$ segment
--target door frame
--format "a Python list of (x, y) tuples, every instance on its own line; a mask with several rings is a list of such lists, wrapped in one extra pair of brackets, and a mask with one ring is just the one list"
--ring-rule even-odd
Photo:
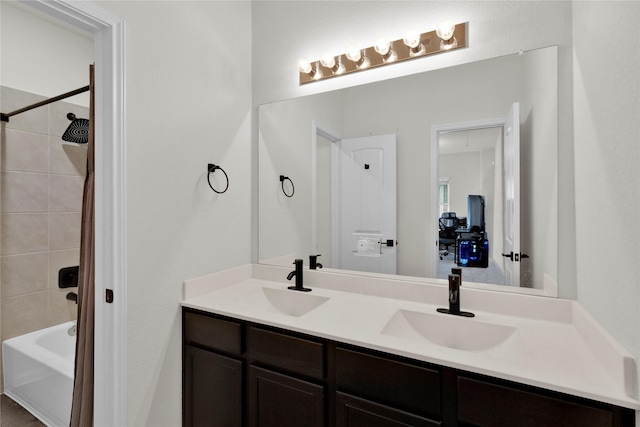
[[(95, 324), (94, 351), (94, 426), (127, 425), (127, 370), (126, 251), (125, 102), (125, 21), (90, 2), (81, 2), (70, 0), (20, 0), (22, 4), (92, 34), (94, 38), (95, 84), (95, 115), (97, 119), (95, 126)], [(107, 304), (103, 298), (107, 288), (113, 290), (113, 303)]]
[[(312, 193), (311, 202), (311, 254), (317, 254), (317, 137), (321, 136), (331, 141), (331, 176), (332, 190), (339, 179), (339, 168), (334, 167), (339, 151), (338, 146), (342, 139), (337, 132), (323, 125), (319, 124), (316, 120), (312, 120), (311, 157), (311, 189)], [(339, 208), (339, 196), (338, 198), (333, 190), (331, 196), (332, 209), (331, 218), (332, 229), (331, 244), (331, 266), (336, 266), (339, 247), (337, 240), (339, 236)]]
[[(431, 129), (431, 221), (428, 222), (428, 229), (427, 234), (428, 242), (435, 242), (435, 250), (430, 254), (428, 264), (429, 271), (427, 273), (428, 277), (438, 277), (438, 266), (439, 258), (438, 254), (439, 244), (438, 224), (439, 216), (438, 186), (439, 182), (439, 166), (438, 162), (439, 152), (439, 136), (441, 132), (447, 132), (484, 129), (498, 127), (504, 127), (506, 121), (505, 117), (501, 117), (461, 122), (456, 122), (447, 124), (433, 125)], [(434, 248), (430, 243), (426, 246)]]

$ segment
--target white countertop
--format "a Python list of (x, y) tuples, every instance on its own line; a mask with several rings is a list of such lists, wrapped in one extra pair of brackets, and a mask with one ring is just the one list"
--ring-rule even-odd
[[(304, 270), (304, 285), (313, 289), (309, 294), (286, 290), (292, 283), (285, 279), (291, 268), (258, 265), (249, 265), (185, 281), (182, 306), (290, 330), (432, 363), (504, 379), (639, 410), (635, 362), (629, 353), (622, 348), (574, 301), (471, 289), (461, 288), (461, 310), (475, 313), (473, 319), (437, 313), (435, 308), (448, 306), (448, 291), (445, 286), (386, 278), (363, 277), (341, 273)], [(515, 329), (503, 342), (485, 349), (460, 350), (436, 344), (416, 333), (397, 333), (397, 324), (404, 331), (399, 311), (445, 317), (436, 319), (463, 330), (485, 325), (501, 329)], [(265, 293), (265, 288), (267, 293), (304, 298), (308, 295), (327, 298), (325, 303), (300, 316), (286, 314), (274, 306)]]

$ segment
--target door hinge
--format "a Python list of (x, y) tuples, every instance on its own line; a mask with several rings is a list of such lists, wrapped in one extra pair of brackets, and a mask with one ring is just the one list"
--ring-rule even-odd
[(106, 303), (113, 303), (114, 296), (113, 294), (113, 290), (109, 289), (106, 289), (105, 298)]

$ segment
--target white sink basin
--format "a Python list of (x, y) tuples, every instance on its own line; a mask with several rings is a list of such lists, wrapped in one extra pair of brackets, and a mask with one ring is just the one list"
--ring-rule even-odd
[(446, 314), (417, 312), (406, 310), (398, 310), (383, 328), (382, 334), (412, 340), (424, 340), (437, 345), (449, 348), (466, 351), (478, 351), (490, 349), (504, 342), (514, 334), (516, 328), (509, 326), (483, 322), (473, 318), (467, 318)]
[(297, 291), (286, 289), (278, 289), (263, 287), (262, 292), (270, 306), (274, 308), (278, 311), (289, 316), (298, 317), (302, 316), (328, 301), (328, 297), (319, 296), (311, 293)]

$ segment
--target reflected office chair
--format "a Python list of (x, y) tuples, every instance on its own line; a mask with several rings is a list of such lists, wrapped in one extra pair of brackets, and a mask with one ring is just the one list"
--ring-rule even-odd
[(440, 259), (442, 260), (444, 256), (448, 256), (450, 252), (449, 246), (455, 246), (456, 240), (456, 229), (458, 228), (459, 222), (455, 212), (444, 212), (439, 219), (439, 251)]

